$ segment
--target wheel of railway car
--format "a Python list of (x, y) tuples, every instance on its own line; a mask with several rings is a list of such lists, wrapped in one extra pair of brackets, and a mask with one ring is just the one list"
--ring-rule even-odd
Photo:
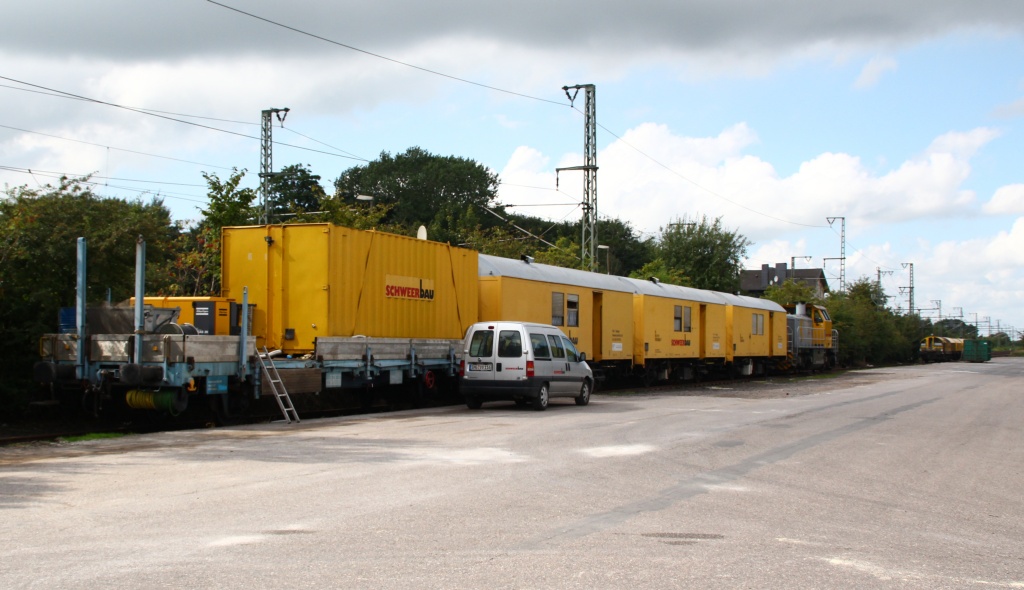
[(537, 411), (543, 411), (548, 407), (549, 401), (549, 395), (548, 384), (544, 383), (539, 388), (537, 396), (533, 401), (533, 409)]
[(467, 396), (465, 399), (466, 406), (470, 409), (475, 410), (479, 409), (483, 406), (481, 400), (475, 397), (471, 396)]
[(657, 382), (658, 372), (653, 366), (645, 367), (642, 377), (642, 383), (644, 387), (651, 387)]
[(590, 400), (591, 390), (591, 383), (585, 380), (582, 385), (580, 392), (578, 396), (574, 398), (576, 405), (581, 406), (587, 406)]

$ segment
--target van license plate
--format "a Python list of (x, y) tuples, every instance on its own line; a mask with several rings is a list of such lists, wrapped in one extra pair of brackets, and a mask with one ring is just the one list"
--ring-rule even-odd
[(492, 370), (492, 363), (469, 363), (469, 371), (488, 371)]

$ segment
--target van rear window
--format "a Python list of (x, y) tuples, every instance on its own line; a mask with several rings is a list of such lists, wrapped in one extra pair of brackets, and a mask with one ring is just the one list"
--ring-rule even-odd
[(520, 332), (516, 330), (502, 330), (499, 335), (498, 340), (498, 356), (508, 358), (522, 356), (522, 342)]
[(475, 357), (489, 357), (493, 355), (493, 348), (494, 332), (491, 330), (477, 330), (472, 336), (469, 349), (469, 355)]

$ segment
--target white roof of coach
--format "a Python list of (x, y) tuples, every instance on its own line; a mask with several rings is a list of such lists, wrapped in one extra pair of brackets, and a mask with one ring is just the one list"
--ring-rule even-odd
[(725, 305), (726, 301), (716, 292), (663, 283), (626, 277), (619, 277), (619, 280), (629, 285), (629, 290), (634, 293), (648, 295), (706, 303)]
[(543, 264), (480, 254), (478, 265), (478, 276), (501, 276), (543, 282), (572, 285), (590, 288), (614, 291), (630, 292), (618, 279), (618, 277)]
[(786, 313), (785, 308), (771, 300), (725, 293), (716, 293), (725, 299), (728, 304), (736, 306), (775, 312), (781, 312)]

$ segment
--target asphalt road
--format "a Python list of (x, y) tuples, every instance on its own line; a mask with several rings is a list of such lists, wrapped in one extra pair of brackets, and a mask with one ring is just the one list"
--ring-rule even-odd
[(481, 411), (447, 408), (382, 415), (126, 437), (114, 440), (0, 449), (0, 588), (730, 588), (1024, 588), (1024, 359), (998, 359), (986, 364), (943, 364), (857, 372), (830, 379), (762, 383), (641, 395), (595, 395), (587, 408), (559, 399), (543, 414), (506, 404), (487, 404)]

